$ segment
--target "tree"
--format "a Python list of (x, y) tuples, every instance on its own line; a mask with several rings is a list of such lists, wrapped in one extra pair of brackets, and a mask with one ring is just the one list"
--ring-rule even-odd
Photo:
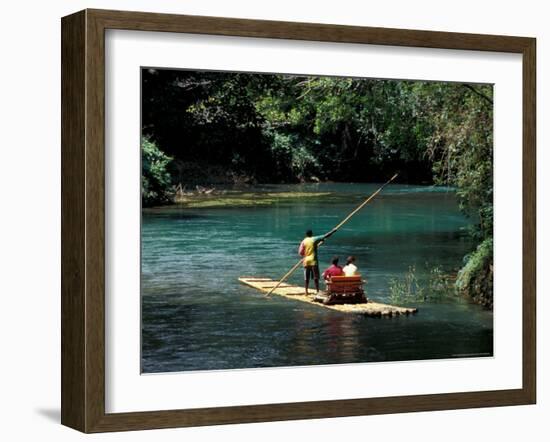
[(155, 143), (146, 137), (142, 137), (141, 142), (142, 168), (141, 180), (142, 194), (142, 205), (149, 206), (168, 202), (170, 199), (170, 194), (171, 176), (167, 169), (172, 159), (160, 150)]

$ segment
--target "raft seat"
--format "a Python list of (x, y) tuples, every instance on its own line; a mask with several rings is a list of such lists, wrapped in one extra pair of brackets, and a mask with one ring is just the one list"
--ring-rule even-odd
[(364, 284), (361, 275), (355, 276), (334, 276), (326, 282), (327, 290), (327, 296), (322, 302), (326, 304), (343, 303), (366, 303), (367, 299), (364, 292), (363, 285)]

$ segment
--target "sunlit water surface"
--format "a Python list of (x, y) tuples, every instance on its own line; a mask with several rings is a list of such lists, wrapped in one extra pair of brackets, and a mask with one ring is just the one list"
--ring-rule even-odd
[[(269, 206), (187, 209), (175, 206), (144, 211), (142, 221), (142, 370), (146, 373), (179, 371), (392, 361), (493, 355), (493, 313), (456, 296), (443, 301), (420, 303), (418, 315), (388, 319), (368, 318), (338, 312), (274, 296), (268, 299), (255, 290), (238, 283), (238, 276), (266, 276), (275, 279), (281, 276), (299, 259), (297, 248), (305, 230), (310, 227), (318, 234), (328, 231), (379, 185), (371, 184), (265, 185), (254, 192), (330, 192), (330, 196), (294, 199), (283, 198)], [(390, 279), (404, 276), (410, 266), (414, 266), (420, 278), (426, 277), (431, 267), (439, 266), (447, 272), (456, 272), (473, 246), (466, 232), (468, 221), (459, 211), (454, 193), (449, 188), (391, 185), (320, 248), (321, 268), (326, 267), (332, 255), (355, 255), (362, 274), (368, 277), (368, 297), (388, 302)], [(302, 274), (298, 271), (289, 281), (302, 283)]]

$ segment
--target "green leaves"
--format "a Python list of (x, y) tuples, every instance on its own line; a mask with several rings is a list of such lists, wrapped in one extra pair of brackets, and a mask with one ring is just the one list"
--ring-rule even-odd
[(141, 184), (142, 188), (142, 203), (145, 207), (169, 201), (170, 197), (171, 176), (167, 169), (172, 159), (172, 158), (163, 153), (151, 139), (147, 137), (142, 137), (141, 142), (142, 168)]
[(463, 268), (459, 271), (456, 283), (456, 287), (460, 292), (468, 295), (478, 302), (490, 308), (493, 306), (493, 240), (491, 236), (482, 242), (472, 254), (466, 257), (466, 262)]
[(477, 235), (483, 239), (492, 235), (493, 183), (492, 179), (493, 161), (493, 134), (492, 85), (475, 85), (450, 84), (445, 87), (432, 85), (419, 90), (419, 101), (425, 112), (424, 122), (430, 129), (426, 138), (426, 153), (432, 162), (435, 182), (456, 187), (461, 209), (477, 221), (478, 227)]

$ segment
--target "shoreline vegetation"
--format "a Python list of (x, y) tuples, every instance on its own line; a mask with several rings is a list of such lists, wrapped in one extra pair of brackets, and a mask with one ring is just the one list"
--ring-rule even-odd
[(188, 191), (185, 187), (179, 187), (174, 190), (172, 203), (187, 208), (239, 207), (270, 205), (284, 200), (301, 199), (307, 198), (310, 199), (326, 197), (330, 197), (334, 193), (330, 192), (306, 192), (294, 191), (272, 192), (267, 191), (263, 192), (256, 192), (241, 186), (241, 189), (219, 189), (213, 186), (209, 187), (195, 186), (195, 190)]
[[(142, 206), (147, 210), (156, 206), (174, 204), (190, 208), (267, 205), (283, 199), (329, 197), (326, 193), (290, 192), (276, 194), (248, 192), (247, 187), (265, 183), (286, 184), (325, 182), (382, 182), (399, 170), (398, 183), (454, 187), (461, 211), (473, 221), (469, 232), (477, 246), (464, 259), (453, 286), (456, 291), (491, 309), (493, 304), (493, 243), (493, 89), (492, 85), (287, 75), (143, 69), (142, 74)], [(409, 287), (406, 274), (401, 282), (393, 281), (393, 291), (406, 297)], [(228, 189), (231, 184), (244, 189), (234, 192)]]

